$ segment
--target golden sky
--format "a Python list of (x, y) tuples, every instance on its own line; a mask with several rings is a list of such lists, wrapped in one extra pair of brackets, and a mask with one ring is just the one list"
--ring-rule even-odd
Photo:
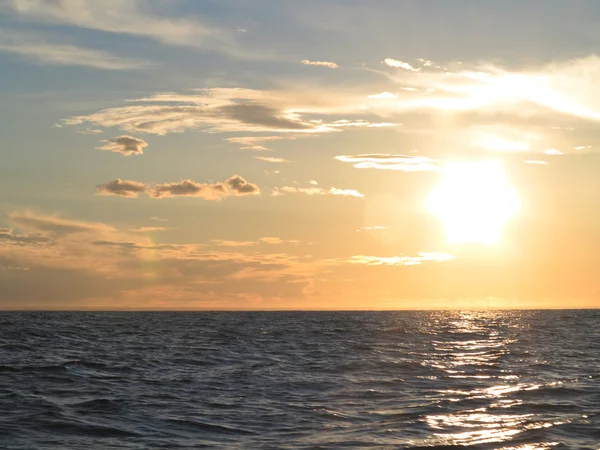
[(600, 5), (593, 1), (383, 1), (252, 1), (0, 0), (1, 145), (0, 186), (0, 309), (415, 309), (444, 308), (575, 308), (600, 306), (600, 133), (600, 57), (595, 53)]

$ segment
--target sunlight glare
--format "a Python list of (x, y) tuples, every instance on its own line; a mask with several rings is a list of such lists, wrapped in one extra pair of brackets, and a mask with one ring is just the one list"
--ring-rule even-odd
[(520, 204), (518, 194), (508, 185), (503, 166), (498, 162), (492, 161), (474, 162), (451, 162), (443, 170), (444, 175), (440, 184), (427, 199), (427, 208), (443, 223), (448, 240), (454, 244), (475, 243), (491, 245), (499, 242), (504, 224), (518, 212)]

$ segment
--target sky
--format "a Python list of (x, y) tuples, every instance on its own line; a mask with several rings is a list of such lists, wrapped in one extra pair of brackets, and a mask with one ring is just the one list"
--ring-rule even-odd
[(600, 308), (600, 30), (600, 3), (594, 0), (455, 0), (290, 0), (0, 0), (0, 309), (424, 309), (451, 308)]

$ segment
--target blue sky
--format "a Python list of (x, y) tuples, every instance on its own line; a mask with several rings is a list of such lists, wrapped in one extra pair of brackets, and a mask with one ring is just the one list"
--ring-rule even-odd
[[(598, 305), (599, 242), (597, 125), (600, 115), (599, 3), (592, 1), (288, 1), (0, 0), (0, 132), (2, 136), (0, 174), (0, 308), (410, 308), (489, 305), (502, 307), (531, 306)], [(425, 200), (441, 179), (446, 163), (456, 160), (500, 161), (522, 204), (519, 214), (507, 222), (500, 246), (452, 245), (444, 239), (443, 224), (427, 210)]]

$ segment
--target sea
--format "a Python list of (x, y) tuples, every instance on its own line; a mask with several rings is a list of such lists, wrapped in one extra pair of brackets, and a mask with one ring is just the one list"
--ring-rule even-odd
[(0, 449), (337, 449), (600, 449), (600, 310), (542, 310), (530, 311), (235, 312), (0, 312)]

